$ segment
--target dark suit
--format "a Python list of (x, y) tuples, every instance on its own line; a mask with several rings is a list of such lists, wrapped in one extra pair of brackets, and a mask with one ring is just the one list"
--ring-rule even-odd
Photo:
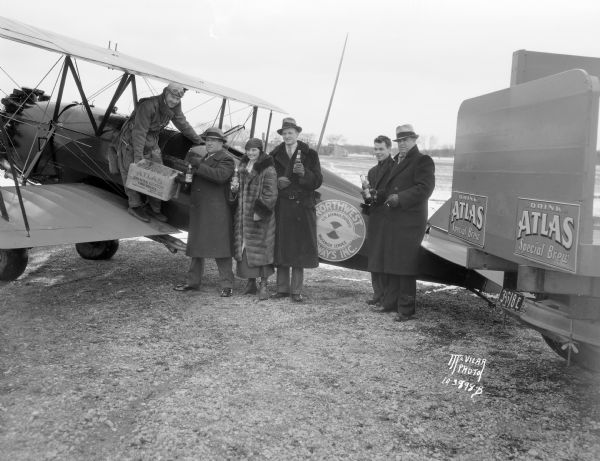
[[(372, 191), (372, 200), (369, 206), (364, 208), (369, 215), (369, 222), (366, 239), (367, 249), (378, 248), (377, 238), (381, 238), (381, 233), (385, 226), (384, 219), (384, 215), (381, 208), (384, 204), (386, 198), (385, 191), (382, 186), (387, 184), (388, 177), (394, 164), (393, 158), (389, 155), (386, 159), (380, 162), (368, 171), (368, 180)], [(372, 287), (374, 292), (373, 299), (379, 303), (383, 301), (387, 279), (387, 275), (380, 272), (371, 272)], [(372, 258), (369, 250), (369, 260), (377, 255), (373, 252)]]
[[(369, 180), (377, 191), (377, 201), (371, 208), (369, 216), (368, 243), (369, 254), (368, 263), (368, 270), (375, 275), (376, 283), (374, 290), (384, 291), (382, 303), (385, 309), (396, 310), (403, 315), (413, 315), (415, 310), (416, 280), (418, 273), (418, 257), (421, 242), (425, 233), (428, 214), (428, 200), (435, 186), (435, 169), (433, 161), (428, 155), (422, 155), (415, 145), (398, 164), (397, 156), (392, 160), (386, 160), (369, 171)], [(385, 202), (394, 194), (398, 195), (398, 205), (388, 206)]]

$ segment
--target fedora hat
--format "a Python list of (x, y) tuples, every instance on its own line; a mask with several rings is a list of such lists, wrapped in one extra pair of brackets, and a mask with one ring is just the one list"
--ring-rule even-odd
[(416, 139), (420, 136), (414, 132), (414, 129), (412, 125), (408, 124), (404, 124), (399, 126), (396, 128), (396, 139), (393, 140), (397, 142), (402, 139), (408, 138), (411, 137)]
[(283, 119), (281, 128), (277, 130), (277, 134), (281, 135), (284, 129), (291, 128), (295, 129), (299, 134), (302, 130), (302, 127), (298, 126), (296, 123), (295, 119), (290, 117), (288, 117)]
[(186, 90), (185, 89), (182, 85), (175, 83), (170, 83), (165, 87), (164, 91), (168, 92), (172, 95), (178, 98), (182, 98), (183, 97)]
[(227, 138), (223, 134), (222, 130), (216, 127), (212, 127), (207, 129), (200, 135), (205, 142), (207, 138), (216, 139), (221, 141), (225, 144), (227, 142)]

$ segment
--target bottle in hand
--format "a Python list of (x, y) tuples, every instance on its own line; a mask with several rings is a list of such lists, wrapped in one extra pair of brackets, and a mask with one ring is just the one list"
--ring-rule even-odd
[(234, 173), (231, 180), (230, 186), (232, 191), (235, 192), (238, 190), (239, 186), (239, 181), (238, 168), (236, 164), (234, 171)]
[(365, 175), (360, 175), (363, 191), (363, 195), (365, 199), (365, 202), (368, 202), (372, 200), (372, 197), (370, 191), (370, 184), (368, 180)]

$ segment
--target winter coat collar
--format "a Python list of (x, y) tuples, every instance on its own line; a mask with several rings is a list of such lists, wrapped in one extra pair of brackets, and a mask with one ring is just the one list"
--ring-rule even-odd
[[(403, 161), (407, 160), (413, 157), (419, 153), (418, 145), (414, 145), (407, 153)], [(398, 164), (398, 161), (399, 153), (393, 157), (395, 163), (401, 166), (401, 164)]]
[[(291, 160), (287, 153), (285, 143), (280, 143), (274, 150), (271, 155), (273, 156), (275, 160), (285, 165)], [(307, 144), (301, 141), (297, 141), (297, 147), (296, 152), (299, 151), (304, 155), (308, 154), (310, 148)]]
[(397, 154), (394, 158), (394, 163), (391, 170), (390, 174), (386, 180), (386, 184), (390, 182), (394, 177), (408, 167), (412, 162), (420, 153), (418, 148), (416, 145), (408, 151), (403, 161), (398, 164), (397, 162), (398, 156)]
[(226, 151), (222, 149), (211, 155), (209, 153), (204, 159), (205, 162), (212, 166), (216, 164), (226, 156), (228, 155)]
[(380, 183), (386, 176), (390, 170), (394, 165), (394, 160), (390, 154), (386, 159), (382, 161), (377, 164), (375, 172), (375, 184), (372, 185), (373, 187), (378, 188)]
[(172, 119), (177, 110), (181, 110), (181, 103), (180, 103), (172, 109), (167, 106), (164, 96), (164, 93), (158, 95), (145, 98), (141, 98), (137, 104), (147, 101), (152, 101), (153, 105), (158, 109), (159, 113), (163, 114), (167, 116)]
[[(274, 166), (274, 162), (272, 157), (263, 152), (259, 156), (255, 162), (253, 166), (252, 171), (259, 174), (270, 166)], [(245, 154), (241, 159), (239, 167), (240, 171), (245, 171), (247, 165), (249, 161), (248, 157)]]

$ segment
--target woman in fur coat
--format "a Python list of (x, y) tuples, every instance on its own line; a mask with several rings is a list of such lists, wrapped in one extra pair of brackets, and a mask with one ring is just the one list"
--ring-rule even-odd
[[(237, 181), (233, 181), (233, 191), (237, 193), (237, 205), (234, 218), (234, 256), (237, 262), (237, 277), (249, 279), (243, 294), (253, 294), (258, 292), (259, 301), (268, 299), (267, 284), (268, 277), (274, 272), (273, 265), (275, 238), (275, 221), (274, 210), (277, 199), (277, 177), (272, 158), (263, 151), (263, 145), (261, 139), (251, 138), (245, 145), (246, 154), (242, 159), (238, 167)], [(256, 279), (260, 277), (260, 282), (257, 288)]]

